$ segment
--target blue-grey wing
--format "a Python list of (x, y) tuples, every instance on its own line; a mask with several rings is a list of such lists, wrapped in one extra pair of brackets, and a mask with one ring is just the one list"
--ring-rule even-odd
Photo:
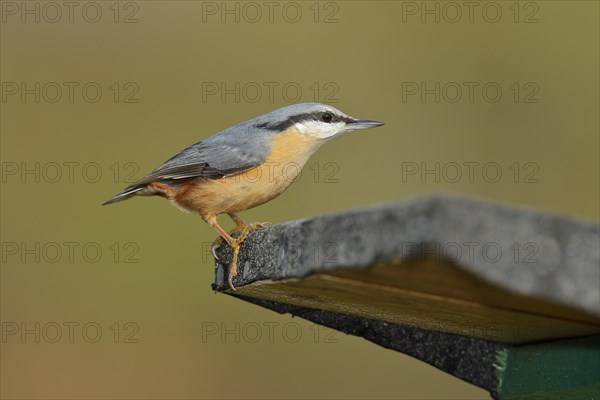
[(143, 185), (158, 181), (173, 181), (197, 178), (216, 179), (228, 176), (233, 176), (256, 167), (265, 162), (269, 151), (269, 141), (266, 134), (255, 129), (250, 132), (248, 126), (241, 124), (233, 131), (229, 129), (187, 148), (158, 167), (147, 176), (136, 182), (132, 186)]
[(134, 183), (134, 185), (146, 184), (159, 181), (175, 181), (195, 178), (216, 179), (228, 176), (233, 176), (256, 167), (265, 162), (260, 156), (236, 147), (222, 144), (206, 147), (200, 143), (186, 149), (174, 157), (168, 160), (153, 171), (149, 175)]

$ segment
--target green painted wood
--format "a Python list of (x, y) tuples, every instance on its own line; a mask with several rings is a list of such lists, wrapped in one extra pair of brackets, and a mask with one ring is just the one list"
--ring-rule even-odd
[(558, 400), (563, 399), (575, 400), (579, 399), (592, 400), (600, 400), (600, 335), (584, 338), (557, 341), (548, 343), (518, 347), (507, 350), (498, 355), (499, 382), (498, 397), (503, 400), (548, 399)]

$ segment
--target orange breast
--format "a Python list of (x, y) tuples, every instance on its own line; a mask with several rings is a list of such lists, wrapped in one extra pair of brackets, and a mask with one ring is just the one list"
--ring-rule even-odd
[(270, 154), (264, 164), (238, 175), (204, 182), (198, 184), (192, 183), (184, 186), (174, 200), (177, 205), (192, 212), (197, 212), (201, 215), (216, 215), (221, 213), (242, 211), (262, 204), (278, 196), (292, 183), (312, 154), (317, 150), (321, 143), (319, 139), (300, 134), (293, 126), (285, 132), (277, 135), (273, 139)]

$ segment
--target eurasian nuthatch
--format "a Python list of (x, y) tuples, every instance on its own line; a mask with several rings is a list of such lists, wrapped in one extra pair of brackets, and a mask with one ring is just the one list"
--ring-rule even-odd
[[(182, 210), (197, 213), (220, 234), (213, 246), (213, 251), (224, 240), (233, 248), (233, 256), (229, 272), (228, 283), (234, 289), (232, 280), (237, 274), (237, 258), (241, 244), (252, 231), (265, 225), (260, 223), (247, 224), (237, 216), (238, 212), (258, 206), (280, 195), (291, 183), (314, 152), (327, 141), (349, 131), (371, 128), (384, 125), (380, 122), (353, 118), (330, 106), (317, 103), (304, 103), (284, 107), (229, 128), (187, 148), (165, 162), (148, 175), (129, 186), (122, 192), (108, 200), (103, 205), (114, 203), (139, 195), (157, 195), (168, 199)], [(237, 226), (228, 233), (218, 225), (217, 215), (227, 213)], [(231, 235), (238, 232), (242, 232), (236, 239)]]

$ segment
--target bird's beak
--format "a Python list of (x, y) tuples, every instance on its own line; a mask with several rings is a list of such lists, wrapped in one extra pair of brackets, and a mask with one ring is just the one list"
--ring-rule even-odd
[(384, 125), (384, 123), (372, 120), (356, 119), (355, 119), (346, 125), (346, 130), (360, 130), (378, 127)]

